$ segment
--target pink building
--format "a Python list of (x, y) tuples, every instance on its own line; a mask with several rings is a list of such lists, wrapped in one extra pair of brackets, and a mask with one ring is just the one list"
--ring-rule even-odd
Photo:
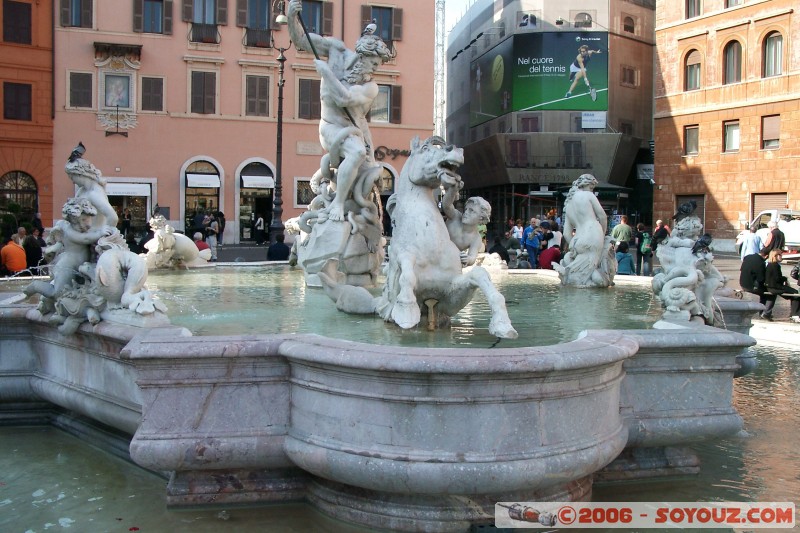
[[(149, 215), (157, 206), (176, 229), (190, 232), (195, 213), (222, 210), (227, 220), (224, 243), (252, 240), (251, 223), (259, 213), (270, 225), (276, 181), (279, 49), (290, 45), (288, 30), (273, 23), (279, 8), (268, 0), (107, 0), (60, 0), (55, 29), (55, 111), (53, 201), (55, 214), (75, 189), (60, 167), (79, 140), (88, 148), (85, 157), (104, 173), (113, 206), (132, 212), (134, 233), (143, 233)], [(370, 115), (376, 158), (385, 166), (384, 195), (392, 194), (393, 179), (399, 175), (412, 137), (429, 137), (433, 129), (434, 4), (427, 0), (375, 5), (304, 0), (304, 20), (310, 31), (339, 38), (352, 47), (367, 22), (375, 18), (381, 36), (395, 47), (397, 56), (374, 76), (381, 90)], [(319, 78), (313, 64), (313, 55), (290, 48), (286, 53), (283, 115), (282, 176), (283, 221), (302, 213), (313, 196), (308, 184), (323, 154), (318, 138)], [(414, 24), (403, 24), (403, 13), (414, 14)]]

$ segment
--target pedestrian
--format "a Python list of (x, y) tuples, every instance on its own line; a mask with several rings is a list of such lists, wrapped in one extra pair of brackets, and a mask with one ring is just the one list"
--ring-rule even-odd
[(206, 232), (206, 241), (211, 251), (211, 262), (217, 262), (217, 236), (219, 232), (219, 225), (212, 212), (209, 215), (209, 223)]
[(638, 223), (634, 234), (636, 269), (636, 275), (649, 275), (651, 271), (652, 241), (650, 233), (646, 231), (644, 223)]
[(129, 209), (125, 208), (122, 216), (120, 233), (126, 238), (129, 231), (130, 233), (131, 229), (132, 216)]
[[(27, 269), (34, 275), (38, 275), (40, 272), (39, 267), (43, 257), (43, 251), (37, 239), (34, 235), (28, 235), (22, 242), (22, 246), (25, 252)], [(35, 228), (33, 231), (38, 232)]]
[(218, 241), (218, 246), (222, 246), (223, 244), (224, 233), (226, 224), (226, 221), (224, 213), (218, 210), (215, 214), (219, 226)]
[(761, 250), (761, 255), (768, 256), (772, 251), (776, 250), (783, 251), (785, 244), (785, 235), (778, 227), (777, 222), (771, 220), (767, 226), (770, 230), (763, 247)]
[(537, 226), (538, 221), (534, 218), (531, 218), (529, 226), (527, 226), (523, 232), (522, 243), (526, 249), (528, 257), (528, 261), (532, 268), (536, 268), (538, 263), (538, 255), (541, 247), (541, 243)]
[(503, 245), (499, 236), (495, 236), (494, 239), (493, 246), (489, 249), (487, 253), (492, 254), (497, 254), (508, 265), (510, 262), (510, 256), (507, 250)]
[(746, 255), (742, 262), (739, 283), (742, 290), (759, 296), (759, 303), (764, 306), (764, 310), (759, 313), (759, 318), (771, 321), (772, 313), (777, 296), (768, 292), (766, 288), (766, 269), (765, 258), (759, 253)]
[[(800, 302), (796, 297), (798, 294), (798, 290), (788, 285), (788, 279), (782, 274), (781, 265), (783, 254), (782, 250), (778, 249), (773, 249), (769, 254), (765, 275), (766, 290), (773, 295), (780, 296), (785, 299), (790, 300), (791, 305), (790, 316), (797, 316)], [(772, 314), (774, 303), (773, 299), (773, 305), (762, 313), (762, 317), (768, 320), (772, 320)]]
[(618, 245), (623, 242), (630, 244), (633, 239), (633, 229), (628, 224), (628, 219), (627, 215), (622, 215), (620, 223), (613, 228), (611, 235)]
[(548, 247), (539, 254), (539, 265), (541, 269), (554, 270), (553, 263), (559, 263), (561, 258), (561, 251), (560, 246), (555, 244)]
[(624, 275), (635, 275), (635, 267), (632, 255), (629, 252), (629, 243), (623, 240), (617, 247), (615, 257), (617, 261), (617, 274)]
[(759, 253), (764, 246), (760, 236), (757, 233), (757, 225), (751, 225), (749, 233), (745, 234), (741, 247), (740, 256), (742, 262), (746, 256)]
[(254, 227), (255, 231), (255, 236), (256, 244), (260, 246), (265, 243), (265, 230), (264, 232), (265, 224), (264, 219), (262, 215), (258, 214)]
[(14, 233), (0, 250), (0, 269), (5, 276), (17, 274), (24, 271), (27, 267), (25, 250), (19, 243), (19, 235)]
[(267, 250), (267, 261), (283, 261), (288, 260), (292, 249), (284, 243), (285, 239), (285, 235), (282, 233), (276, 233), (276, 242), (270, 245)]

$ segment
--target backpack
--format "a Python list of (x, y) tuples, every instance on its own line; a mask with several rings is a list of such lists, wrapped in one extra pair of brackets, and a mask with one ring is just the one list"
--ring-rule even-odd
[(640, 248), (640, 252), (644, 255), (651, 253), (652, 249), (651, 241), (651, 237), (649, 233), (643, 232), (642, 235), (642, 240)]

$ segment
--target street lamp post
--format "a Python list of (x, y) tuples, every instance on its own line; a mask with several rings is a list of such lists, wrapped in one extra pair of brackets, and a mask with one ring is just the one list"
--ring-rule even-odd
[[(291, 40), (288, 47), (276, 47), (273, 38), (273, 46), (280, 52), (277, 59), (279, 63), (278, 76), (278, 98), (276, 144), (276, 164), (275, 187), (273, 199), (273, 207), (272, 220), (269, 227), (270, 243), (274, 245), (278, 234), (283, 234), (285, 227), (282, 221), (282, 155), (283, 133), (283, 92), (285, 81), (284, 77), (286, 57), (285, 53), (291, 45)], [(273, 12), (279, 12), (275, 20), (276, 24), (286, 24), (287, 20), (284, 11), (284, 2), (279, 0), (275, 2)]]

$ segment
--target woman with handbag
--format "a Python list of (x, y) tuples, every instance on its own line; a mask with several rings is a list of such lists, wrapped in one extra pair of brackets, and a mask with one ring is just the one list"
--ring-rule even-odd
[(765, 281), (766, 275), (766, 267), (764, 257), (757, 253), (746, 255), (742, 261), (740, 277), (739, 281), (741, 288), (745, 291), (759, 296), (759, 303), (764, 306), (764, 310), (759, 314), (759, 318), (767, 320), (772, 320), (772, 313), (777, 296), (766, 291)]
[[(782, 250), (774, 249), (769, 252), (768, 264), (766, 268), (765, 277), (766, 290), (770, 293), (788, 300), (790, 300), (790, 317), (793, 322), (800, 322), (800, 300), (798, 297), (798, 290), (789, 286), (787, 278), (783, 276), (781, 268), (782, 256)], [(772, 309), (769, 309), (769, 315), (771, 320)], [(768, 314), (765, 310), (764, 315)]]

